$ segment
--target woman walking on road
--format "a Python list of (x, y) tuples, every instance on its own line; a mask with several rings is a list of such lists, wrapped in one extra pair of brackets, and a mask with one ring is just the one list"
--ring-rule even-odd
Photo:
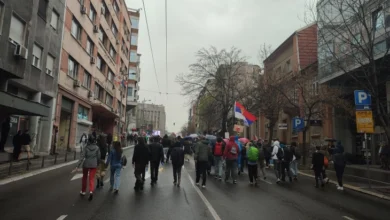
[(82, 187), (80, 194), (82, 196), (86, 195), (87, 179), (89, 175), (89, 188), (90, 192), (89, 196), (89, 200), (90, 202), (93, 198), (94, 185), (95, 179), (96, 169), (99, 164), (101, 155), (100, 156), (100, 151), (97, 145), (96, 144), (96, 139), (93, 135), (89, 135), (88, 138), (88, 145), (86, 146), (84, 151), (82, 152), (81, 157), (75, 170), (74, 171), (82, 164), (83, 168)]
[(116, 141), (114, 142), (113, 143), (113, 147), (110, 151), (109, 155), (106, 162), (106, 166), (110, 165), (110, 190), (114, 190), (114, 193), (117, 194), (119, 190), (120, 182), (120, 177), (122, 166), (122, 155), (123, 153), (120, 142)]
[(344, 171), (346, 166), (346, 159), (344, 153), (344, 149), (340, 141), (339, 141), (334, 151), (333, 159), (334, 163), (334, 167), (336, 174), (338, 182), (338, 186), (337, 189), (342, 191), (343, 189), (343, 184), (342, 180)]

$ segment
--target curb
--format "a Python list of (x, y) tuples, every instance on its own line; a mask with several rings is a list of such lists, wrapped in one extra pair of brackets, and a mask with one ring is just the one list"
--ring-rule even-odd
[[(53, 170), (67, 166), (77, 163), (80, 160), (75, 160), (65, 163), (56, 165), (49, 167), (36, 170), (32, 171), (28, 173), (19, 175), (1, 180), (0, 181), (0, 186), (8, 184), (12, 182), (18, 181), (23, 179), (37, 175)], [(134, 147), (134, 145), (130, 145), (132, 146), (128, 146), (121, 149), (126, 150)]]
[[(382, 194), (377, 193), (362, 189), (358, 187), (353, 186), (348, 184), (343, 184), (343, 187), (351, 190), (359, 192), (365, 194), (373, 196), (381, 199), (388, 200), (390, 201), (390, 197)], [(311, 178), (315, 178), (314, 175), (309, 174), (298, 171), (298, 173), (304, 176), (311, 177)], [(328, 182), (335, 184), (339, 184), (335, 181), (331, 180)]]

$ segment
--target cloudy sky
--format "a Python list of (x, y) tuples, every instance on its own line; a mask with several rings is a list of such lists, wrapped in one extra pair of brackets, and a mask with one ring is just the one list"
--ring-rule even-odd
[[(166, 122), (169, 132), (177, 132), (188, 119), (188, 98), (180, 95), (180, 86), (175, 81), (177, 74), (188, 72), (188, 66), (195, 61), (195, 52), (204, 47), (215, 46), (220, 49), (234, 46), (243, 50), (245, 56), (249, 57), (249, 62), (257, 64), (257, 52), (261, 44), (266, 43), (275, 48), (296, 30), (304, 26), (303, 17), (305, 0), (168, 0), (168, 71), (167, 76), (165, 70), (165, 5), (164, 0), (144, 0), (149, 26), (156, 65), (158, 82), (155, 76), (144, 14), (145, 10), (141, 10), (140, 27), (138, 46), (138, 52), (142, 54), (141, 63), (140, 101), (145, 99), (152, 101), (148, 103), (164, 104), (167, 116)], [(134, 9), (143, 8), (142, 0), (126, 0), (127, 6)], [(158, 93), (158, 83), (162, 94)], [(168, 84), (165, 82), (168, 74)], [(167, 92), (171, 94), (165, 96)]]

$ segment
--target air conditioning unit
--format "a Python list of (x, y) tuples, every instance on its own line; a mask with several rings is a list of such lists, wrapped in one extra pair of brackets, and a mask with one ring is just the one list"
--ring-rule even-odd
[(81, 11), (80, 9), (81, 13), (82, 14), (86, 14), (87, 12), (87, 10), (85, 6), (81, 6)]
[(89, 98), (94, 97), (94, 92), (90, 91), (88, 93), (88, 97), (91, 97)]
[(94, 57), (90, 57), (90, 62), (91, 64), (95, 64), (96, 62), (96, 58)]
[(81, 85), (81, 81), (79, 80), (74, 80), (74, 87), (80, 87)]
[(18, 45), (15, 47), (14, 56), (17, 56), (18, 57), (26, 60), (28, 56), (28, 49), (21, 45)]
[(93, 27), (93, 31), (94, 33), (98, 33), (99, 31), (99, 26), (95, 24)]

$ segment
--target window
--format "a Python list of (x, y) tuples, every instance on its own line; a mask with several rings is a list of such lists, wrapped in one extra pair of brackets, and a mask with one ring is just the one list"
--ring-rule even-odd
[(127, 96), (133, 96), (133, 88), (132, 87), (128, 87)]
[(25, 23), (18, 18), (14, 15), (12, 15), (11, 21), (9, 38), (13, 41), (20, 45), (24, 45), (24, 37)]
[(103, 101), (104, 91), (102, 87), (98, 84), (95, 82), (95, 95), (98, 100)]
[(91, 57), (93, 54), (94, 45), (91, 39), (89, 37), (87, 40), (86, 49), (87, 52)]
[(72, 78), (77, 79), (78, 73), (78, 64), (73, 58), (69, 56), (68, 63), (68, 76), (70, 76)]
[(96, 65), (99, 70), (102, 70), (102, 59), (99, 54), (97, 57), (97, 60)]
[(51, 20), (50, 24), (52, 28), (56, 30), (57, 28), (59, 18), (59, 14), (55, 11), (53, 9), (52, 13)]
[(385, 27), (385, 22), (384, 13), (382, 9), (378, 10), (372, 13), (373, 23), (374, 28), (375, 26), (375, 30), (379, 30)]
[(104, 40), (104, 33), (102, 28), (100, 25), (99, 30), (98, 37), (101, 42), (105, 41)]
[(92, 5), (91, 3), (89, 13), (89, 18), (92, 22), (93, 24), (95, 22), (96, 16), (96, 11)]
[(111, 95), (107, 94), (106, 97), (105, 104), (109, 106), (112, 106), (113, 104), (113, 97)]
[(81, 119), (88, 120), (88, 117), (89, 109), (81, 105), (79, 105), (78, 112), (78, 119)]
[(137, 53), (133, 51), (131, 51), (130, 54), (130, 62), (137, 62), (138, 58)]
[(81, 39), (81, 24), (80, 26), (79, 22), (74, 19), (73, 18), (72, 23), (71, 32), (72, 36), (76, 38), (76, 39), (80, 41)]
[(114, 23), (113, 21), (111, 29), (114, 35), (115, 36), (116, 36), (118, 31), (117, 32), (117, 28), (115, 24)]
[(139, 19), (137, 18), (131, 18), (132, 28), (138, 29), (139, 27)]
[(113, 8), (116, 14), (119, 12), (119, 8), (117, 3), (116, 0), (114, 0), (113, 3)]
[(89, 73), (85, 71), (84, 73), (83, 86), (88, 89), (90, 89), (91, 85), (91, 74), (89, 74)]
[(32, 61), (32, 65), (38, 68), (41, 68), (40, 61), (41, 61), (42, 53), (42, 48), (35, 44), (33, 46), (33, 51), (32, 55), (33, 57)]
[(314, 95), (318, 95), (319, 87), (318, 82), (314, 82), (312, 85), (312, 92)]
[(0, 36), (2, 32), (3, 19), (4, 11), (3, 10), (4, 6), (0, 1)]
[(46, 20), (46, 13), (48, 2), (47, 0), (39, 0), (39, 2), (38, 15), (45, 20)]
[(375, 44), (373, 49), (374, 55), (377, 55), (383, 53), (387, 51), (387, 48), (386, 41), (383, 41), (379, 42)]
[(361, 35), (362, 34), (358, 33), (354, 35), (352, 39), (352, 45), (359, 46), (361, 42)]
[(131, 35), (131, 45), (137, 45), (138, 35)]
[(113, 82), (115, 76), (113, 72), (110, 70), (109, 69), (108, 76), (108, 80), (111, 82)]
[(288, 60), (285, 65), (285, 69), (284, 72), (289, 73), (291, 70), (291, 64), (290, 60)]
[(102, 6), (103, 4), (102, 9), (102, 13), (104, 16), (107, 22), (108, 23), (110, 16), (110, 14), (107, 6), (105, 2), (103, 0), (102, 2)]
[(115, 59), (116, 57), (116, 53), (112, 45), (110, 45), (109, 53), (112, 58)]
[(49, 76), (53, 76), (53, 72), (54, 62), (55, 58), (53, 56), (49, 55), (48, 54), (46, 61), (46, 74), (51, 75)]

